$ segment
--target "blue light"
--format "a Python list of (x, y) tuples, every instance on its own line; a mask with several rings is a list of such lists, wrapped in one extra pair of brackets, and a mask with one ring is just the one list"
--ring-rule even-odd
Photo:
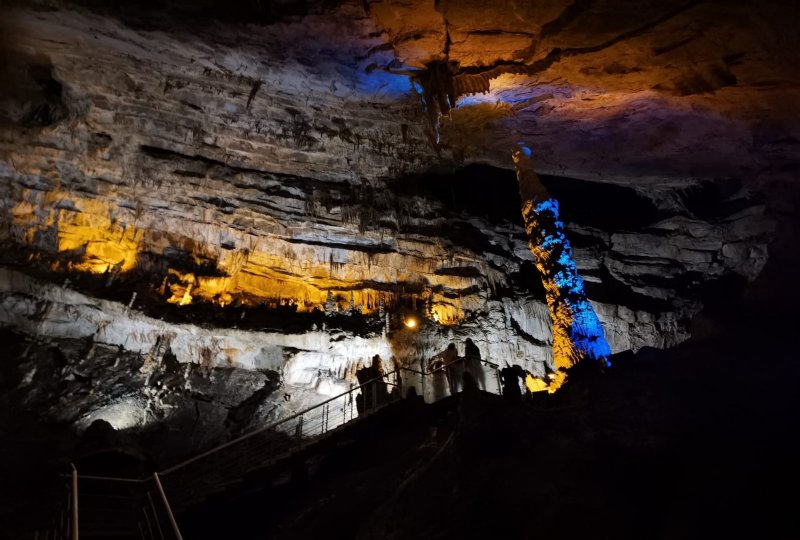
[[(591, 304), (585, 295), (584, 284), (573, 258), (571, 246), (565, 235), (563, 222), (559, 218), (559, 204), (554, 198), (537, 201), (534, 207), (535, 214), (526, 217), (529, 227), (533, 224), (533, 235), (531, 245), (546, 288), (554, 324), (566, 330), (567, 336), (570, 343), (568, 354), (569, 358), (557, 359), (557, 364), (575, 364), (583, 358), (590, 358), (601, 362), (606, 366), (611, 366), (607, 358), (611, 354), (611, 350), (605, 338), (602, 326)], [(528, 156), (530, 151), (527, 147), (521, 146), (521, 150)]]
[(356, 90), (360, 93), (367, 94), (371, 97), (392, 98), (406, 97), (411, 95), (412, 89), (412, 83), (408, 75), (387, 72), (379, 69), (375, 69), (368, 73), (362, 70), (358, 71)]
[(495, 100), (485, 95), (477, 94), (472, 95), (459, 97), (456, 106), (456, 108), (475, 106), (477, 105), (489, 103), (490, 104), (494, 104)]

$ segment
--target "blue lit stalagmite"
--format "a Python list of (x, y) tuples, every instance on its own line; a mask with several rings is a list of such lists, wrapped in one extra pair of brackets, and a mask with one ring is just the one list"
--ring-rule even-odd
[(584, 291), (584, 285), (573, 258), (570, 244), (565, 235), (563, 222), (559, 218), (559, 206), (557, 201), (551, 197), (533, 170), (530, 149), (524, 146), (513, 154), (522, 202), (522, 212), (530, 246), (546, 292), (546, 299), (553, 322), (553, 349), (554, 361), (558, 372), (549, 389), (553, 391), (565, 382), (567, 369), (588, 358), (609, 366), (607, 358), (611, 353), (598, 318)]

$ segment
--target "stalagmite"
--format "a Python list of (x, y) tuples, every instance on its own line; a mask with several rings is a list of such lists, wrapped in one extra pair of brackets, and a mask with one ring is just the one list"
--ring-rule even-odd
[(547, 302), (553, 324), (553, 358), (558, 371), (550, 386), (550, 392), (554, 391), (566, 381), (568, 369), (585, 359), (600, 361), (605, 367), (610, 365), (607, 358), (611, 352), (598, 318), (585, 293), (583, 281), (578, 272), (569, 242), (565, 235), (563, 222), (559, 218), (559, 206), (557, 200), (551, 197), (533, 169), (530, 149), (523, 146), (512, 155), (515, 164), (522, 203), (522, 213), (530, 246), (545, 289)]

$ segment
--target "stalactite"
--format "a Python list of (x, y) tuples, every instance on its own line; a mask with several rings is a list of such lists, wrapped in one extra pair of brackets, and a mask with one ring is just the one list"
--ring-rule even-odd
[(598, 318), (585, 293), (583, 281), (578, 272), (569, 242), (565, 235), (563, 222), (559, 218), (559, 204), (549, 194), (534, 172), (529, 148), (523, 147), (513, 154), (522, 202), (522, 212), (529, 243), (546, 292), (546, 298), (553, 324), (553, 357), (558, 372), (551, 385), (552, 392), (566, 381), (567, 369), (588, 358), (609, 366), (607, 358), (611, 353)]

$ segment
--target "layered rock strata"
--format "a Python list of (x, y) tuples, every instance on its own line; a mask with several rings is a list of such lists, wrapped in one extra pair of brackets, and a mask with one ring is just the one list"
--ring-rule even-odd
[[(152, 27), (86, 11), (21, 9), (4, 20), (6, 72), (15, 83), (2, 97), (0, 136), (0, 213), (4, 263), (15, 270), (2, 272), (2, 322), (33, 334), (55, 338), (88, 338), (147, 357), (172, 352), (179, 364), (281, 371), (286, 386), (328, 393), (352, 381), (352, 370), (376, 353), (399, 362), (416, 362), (470, 336), (490, 361), (518, 363), (540, 375), (551, 362), (551, 329), (542, 291), (530, 287), (533, 263), (514, 199), (515, 214), (487, 215), (509, 192), (502, 170), (484, 169), (471, 197), (456, 193), (466, 178), (410, 177), (432, 169), (452, 171), (455, 162), (482, 159), (502, 146), (503, 166), (510, 168), (505, 137), (534, 136), (504, 123), (515, 110), (486, 102), (464, 104), (444, 127), (442, 144), (437, 147), (408, 77), (375, 68), (395, 63), (379, 7), (367, 14), (361, 5), (345, 3), (330, 12), (262, 26), (177, 23)], [(688, 320), (705, 286), (730, 278), (753, 279), (764, 265), (771, 224), (757, 195), (746, 185), (662, 168), (650, 153), (626, 152), (623, 166), (603, 168), (611, 155), (603, 129), (623, 130), (604, 102), (561, 86), (550, 99), (536, 98), (544, 88), (539, 82), (517, 118), (524, 124), (551, 99), (564, 95), (586, 121), (542, 122), (548, 139), (533, 147), (550, 157), (561, 144), (559, 164), (547, 157), (545, 171), (562, 175), (542, 178), (562, 203), (577, 263), (613, 351), (674, 344), (688, 337)], [(260, 308), (312, 317), (295, 332), (245, 328), (251, 311)], [(240, 322), (191, 324), (177, 316), (162, 322), (151, 310), (171, 302), (179, 310), (203, 305)], [(673, 110), (649, 102), (628, 109), (639, 126), (654, 114), (675, 122)], [(340, 331), (331, 320), (317, 318), (325, 307), (364, 322), (365, 329)], [(402, 329), (398, 317), (408, 312), (429, 322), (416, 334)], [(652, 167), (653, 175), (634, 178), (632, 165)], [(673, 159), (691, 145), (681, 138), (677, 153), (655, 153)], [(379, 315), (391, 314), (388, 330)]]

